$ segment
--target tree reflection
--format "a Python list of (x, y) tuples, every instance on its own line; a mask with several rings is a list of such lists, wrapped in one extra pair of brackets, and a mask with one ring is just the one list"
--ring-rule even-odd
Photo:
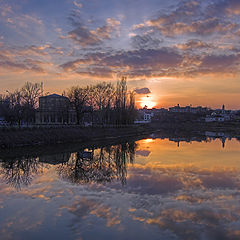
[(99, 183), (110, 182), (115, 179), (120, 180), (123, 185), (126, 184), (127, 170), (127, 163), (133, 163), (136, 149), (136, 145), (135, 142), (131, 142), (113, 146), (103, 147), (96, 149), (92, 148), (87, 151), (82, 150), (78, 152), (72, 154), (68, 162), (58, 166), (57, 170), (61, 178), (78, 184), (85, 183)]
[(21, 189), (21, 186), (28, 186), (32, 181), (34, 176), (38, 174), (42, 173), (43, 170), (42, 163), (40, 163), (38, 158), (34, 157), (29, 157), (25, 158), (21, 158), (8, 160), (4, 160), (1, 164), (0, 173), (4, 181), (8, 184), (9, 184), (19, 190)]

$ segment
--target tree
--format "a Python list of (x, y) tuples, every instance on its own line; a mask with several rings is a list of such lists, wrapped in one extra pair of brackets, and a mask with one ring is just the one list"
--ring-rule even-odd
[(18, 123), (19, 127), (21, 125), (23, 118), (23, 112), (22, 99), (20, 90), (16, 89), (13, 93), (8, 92), (8, 95), (5, 96), (5, 101), (9, 102), (8, 103), (8, 106), (5, 113), (5, 119), (11, 124)]
[(73, 86), (67, 91), (66, 95), (69, 99), (71, 103), (74, 107), (76, 114), (77, 120), (77, 124), (81, 124), (82, 122), (83, 114), (86, 107), (88, 96), (88, 88), (82, 88), (78, 86)]
[(128, 92), (127, 89), (127, 84), (126, 77), (122, 77), (122, 78), (119, 82), (118, 80), (115, 96), (115, 101), (114, 105), (115, 113), (115, 122), (118, 124), (126, 124), (133, 123), (136, 116), (135, 101), (135, 97), (134, 92)]
[(38, 99), (41, 95), (42, 91), (41, 88), (41, 84), (37, 83), (26, 82), (20, 91), (21, 97), (21, 104), (23, 108), (23, 115), (24, 119), (27, 123), (28, 124), (30, 122), (35, 122), (35, 110), (38, 104)]
[(37, 83), (26, 82), (23, 87), (22, 87), (20, 91), (21, 93), (22, 101), (23, 105), (27, 105), (28, 106), (32, 109), (34, 109), (36, 108), (38, 103), (38, 99), (41, 95), (42, 90), (41, 89), (41, 84)]
[(92, 108), (97, 112), (98, 118), (99, 123), (103, 123), (102, 124), (111, 122), (110, 121), (110, 112), (113, 106), (113, 100), (115, 92), (114, 86), (110, 83), (103, 82), (91, 87), (90, 91), (91, 101)]
[(12, 92), (6, 91), (9, 93), (8, 94), (1, 97), (3, 102), (5, 103), (4, 106), (4, 116), (7, 121), (12, 124), (17, 122), (19, 126), (23, 123), (21, 122), (24, 121), (28, 123), (30, 122), (34, 122), (35, 118), (35, 110), (37, 106), (39, 96), (41, 95), (41, 84), (37, 83), (26, 82), (22, 88), (20, 90), (18, 89)]

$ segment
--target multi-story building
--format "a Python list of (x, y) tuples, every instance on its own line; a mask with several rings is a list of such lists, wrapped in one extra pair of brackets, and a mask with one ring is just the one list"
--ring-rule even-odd
[(43, 96), (39, 98), (39, 108), (37, 109), (36, 116), (36, 124), (58, 125), (65, 124), (76, 124), (76, 113), (72, 107), (68, 98), (67, 97), (56, 94), (52, 94), (47, 96)]

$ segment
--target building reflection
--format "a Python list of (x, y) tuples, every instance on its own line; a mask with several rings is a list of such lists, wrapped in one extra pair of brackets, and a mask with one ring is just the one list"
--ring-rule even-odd
[(45, 163), (53, 165), (58, 165), (56, 164), (64, 163), (68, 161), (71, 155), (71, 153), (67, 152), (68, 153), (63, 153), (48, 155), (44, 155), (39, 157), (39, 162)]

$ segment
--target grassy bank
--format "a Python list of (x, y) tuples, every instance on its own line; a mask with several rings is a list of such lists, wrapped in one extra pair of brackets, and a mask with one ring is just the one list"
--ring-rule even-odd
[(215, 132), (220, 132), (227, 133), (236, 137), (240, 137), (240, 123), (238, 122), (213, 122), (209, 123), (201, 122), (176, 122), (178, 123), (170, 122), (157, 122), (151, 124), (152, 128), (157, 129), (171, 133), (179, 135), (186, 134), (200, 134), (200, 135), (206, 132), (206, 131)]
[(110, 140), (140, 136), (149, 134), (156, 131), (160, 132), (165, 136), (197, 136), (204, 135), (206, 131), (215, 132), (220, 132), (225, 133), (234, 137), (240, 138), (240, 123), (229, 122), (221, 123), (210, 123), (184, 122), (174, 123), (159, 122), (151, 124), (121, 127), (122, 128), (110, 127), (89, 127), (85, 128), (79, 127), (69, 127), (47, 128), (3, 129), (0, 130), (0, 149), (6, 149), (29, 146), (39, 146), (60, 144), (73, 143), (82, 143), (94, 141)]
[(74, 143), (81, 143), (93, 141), (99, 141), (109, 139), (107, 140), (112, 140), (120, 138), (126, 138), (145, 134), (149, 134), (153, 130), (151, 126), (132, 126), (128, 127), (123, 127), (119, 128), (109, 127), (89, 127), (85, 128), (79, 127), (72, 127), (50, 128), (35, 128), (27, 129), (29, 128), (21, 129), (0, 129), (0, 148), (3, 149), (31, 146), (37, 146), (57, 144)]

